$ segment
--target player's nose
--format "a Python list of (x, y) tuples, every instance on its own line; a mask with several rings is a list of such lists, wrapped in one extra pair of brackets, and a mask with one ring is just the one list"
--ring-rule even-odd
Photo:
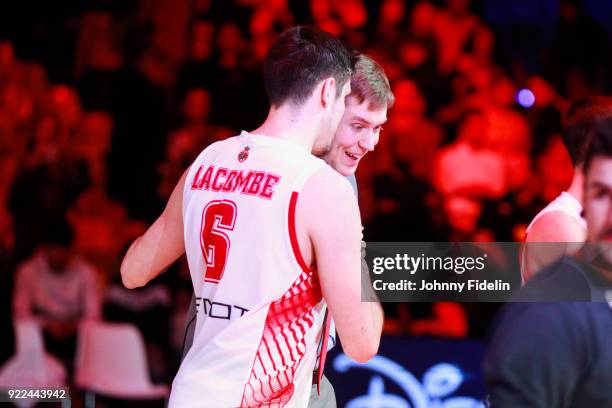
[(361, 138), (359, 143), (360, 147), (368, 151), (373, 151), (375, 146), (375, 135), (373, 131), (371, 130), (362, 138)]

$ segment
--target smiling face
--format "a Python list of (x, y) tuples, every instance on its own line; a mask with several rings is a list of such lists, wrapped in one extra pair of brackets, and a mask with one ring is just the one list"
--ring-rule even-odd
[(598, 249), (598, 259), (593, 263), (603, 268), (612, 280), (612, 273), (611, 269), (612, 261), (612, 158), (605, 156), (598, 156), (593, 159), (586, 172), (584, 188), (584, 214), (587, 224), (587, 232), (588, 240), (594, 247)]
[(595, 120), (591, 137), (583, 166), (584, 178), (583, 201), (583, 215), (587, 224), (587, 240), (590, 244), (591, 248), (596, 250), (595, 256), (592, 260), (592, 264), (599, 267), (599, 271), (612, 281), (612, 118)]
[(584, 212), (588, 227), (588, 237), (589, 241), (594, 243), (601, 242), (612, 242), (612, 158), (603, 156), (599, 156), (593, 159), (586, 174), (584, 196)]
[(382, 126), (387, 120), (387, 106), (370, 109), (370, 105), (368, 99), (360, 103), (354, 97), (350, 96), (346, 98), (346, 107), (329, 151), (323, 158), (328, 164), (342, 175), (347, 176), (354, 174), (360, 161), (366, 153), (373, 151), (379, 140), (380, 133)]

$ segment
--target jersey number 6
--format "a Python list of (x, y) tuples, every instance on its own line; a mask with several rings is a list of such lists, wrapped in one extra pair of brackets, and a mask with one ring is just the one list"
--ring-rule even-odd
[(230, 231), (234, 229), (237, 211), (236, 203), (228, 200), (215, 200), (208, 203), (204, 209), (202, 215), (201, 238), (200, 242), (203, 255), (207, 267), (204, 279), (206, 282), (217, 283), (221, 280), (224, 272), (230, 247), (230, 239), (224, 231)]

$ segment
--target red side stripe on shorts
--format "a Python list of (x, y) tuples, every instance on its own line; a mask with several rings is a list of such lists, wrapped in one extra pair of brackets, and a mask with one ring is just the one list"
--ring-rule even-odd
[(296, 259), (301, 268), (305, 272), (310, 272), (310, 268), (305, 263), (300, 250), (296, 232), (295, 217), (295, 213), (298, 196), (298, 192), (293, 192), (291, 196), (289, 207), (288, 222), (290, 240), (293, 252)]

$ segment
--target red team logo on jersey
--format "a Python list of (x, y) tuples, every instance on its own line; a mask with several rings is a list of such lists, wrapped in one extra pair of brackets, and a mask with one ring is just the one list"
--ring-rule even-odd
[(248, 158), (249, 154), (249, 150), (250, 150), (249, 146), (245, 146), (244, 150), (239, 153), (238, 158), (239, 162), (243, 162)]
[(232, 201), (228, 200), (215, 200), (208, 203), (204, 209), (202, 214), (201, 235), (201, 248), (207, 268), (204, 278), (205, 282), (218, 283), (221, 279), (224, 272), (227, 259), (230, 248), (230, 240), (228, 236), (224, 231), (230, 231), (234, 229), (237, 212), (236, 204)]

